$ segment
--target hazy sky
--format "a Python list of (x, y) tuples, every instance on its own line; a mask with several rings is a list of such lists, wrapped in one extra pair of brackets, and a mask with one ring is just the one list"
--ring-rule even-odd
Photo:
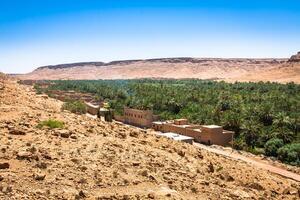
[(300, 50), (300, 0), (200, 0), (196, 1), (190, 0), (151, 0), (147, 1), (109, 0), (0, 0), (0, 71), (8, 73), (20, 73), (29, 72), (39, 66), (63, 63), (90, 61), (105, 61), (129, 59), (172, 57), (288, 57)]

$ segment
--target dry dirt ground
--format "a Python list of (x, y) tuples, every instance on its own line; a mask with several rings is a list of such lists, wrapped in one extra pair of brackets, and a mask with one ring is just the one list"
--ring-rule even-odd
[[(242, 162), (232, 160), (197, 148), (191, 145), (177, 142), (149, 134), (139, 129), (120, 124), (103, 122), (89, 118), (83, 115), (76, 115), (60, 109), (62, 102), (42, 96), (37, 96), (31, 88), (19, 85), (12, 81), (2, 81), (0, 86), (0, 199), (152, 199), (299, 199), (300, 191), (300, 183), (268, 172), (254, 168)], [(65, 122), (65, 127), (61, 129), (36, 128), (38, 122), (49, 119), (57, 119)]]
[(49, 66), (39, 68), (30, 73), (23, 75), (19, 75), (18, 78), (25, 79), (31, 79), (35, 80), (42, 79), (48, 79), (52, 80), (59, 79), (127, 79), (150, 78), (174, 78), (176, 79), (189, 78), (223, 80), (229, 82), (240, 81), (244, 82), (250, 81), (254, 82), (261, 81), (268, 81), (285, 83), (293, 81), (300, 84), (300, 62), (287, 62), (288, 59), (220, 59), (174, 58), (166, 58), (164, 59), (158, 59), (127, 61), (122, 61), (109, 63), (102, 66), (97, 66), (93, 63), (81, 65), (79, 64), (67, 64), (59, 66)]

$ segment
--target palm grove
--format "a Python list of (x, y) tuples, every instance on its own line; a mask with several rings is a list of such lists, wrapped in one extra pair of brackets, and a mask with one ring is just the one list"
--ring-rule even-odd
[(234, 83), (216, 82), (190, 79), (186, 80), (154, 80), (145, 79), (141, 80), (90, 80), (68, 81), (53, 81), (56, 82), (44, 91), (51, 94), (51, 90), (72, 90), (94, 94), (98, 99), (109, 102), (112, 108), (118, 113), (122, 113), (123, 107), (126, 106), (139, 109), (151, 109), (163, 119), (188, 118), (192, 123), (203, 124), (216, 124), (224, 126), (225, 129), (235, 131), (234, 147), (237, 149), (242, 149), (253, 153), (276, 157), (284, 162), (294, 165), (300, 165), (300, 123), (299, 119), (300, 115), (300, 85), (292, 83), (285, 84), (271, 83), (242, 83), (238, 82)]

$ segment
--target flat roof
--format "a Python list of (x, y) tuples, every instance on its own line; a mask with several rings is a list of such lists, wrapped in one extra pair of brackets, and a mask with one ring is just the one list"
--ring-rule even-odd
[(187, 136), (178, 134), (176, 133), (170, 132), (166, 132), (168, 133), (161, 133), (157, 134), (157, 135), (165, 137), (170, 138), (177, 141), (184, 140), (192, 140), (195, 138)]
[(156, 121), (151, 123), (156, 124), (162, 125), (160, 124), (165, 124), (165, 122), (160, 121)]
[(176, 119), (173, 121), (187, 121), (187, 119), (182, 118), (180, 119)]
[(222, 128), (222, 126), (214, 125), (202, 125), (202, 127), (209, 128)]
[(86, 105), (87, 105), (94, 108), (99, 108), (101, 106), (97, 105), (93, 105), (92, 103), (86, 102), (85, 101)]

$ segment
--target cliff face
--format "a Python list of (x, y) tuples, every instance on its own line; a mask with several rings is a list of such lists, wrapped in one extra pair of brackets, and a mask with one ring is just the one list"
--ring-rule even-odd
[[(298, 199), (300, 190), (300, 185), (296, 182), (257, 168), (242, 162), (227, 158), (190, 145), (159, 137), (150, 132), (120, 124), (104, 122), (92, 119), (82, 115), (76, 115), (66, 111), (61, 111), (62, 102), (40, 95), (36, 95), (30, 87), (19, 85), (12, 81), (3, 81), (4, 86), (0, 92), (0, 199), (79, 199), (83, 198), (92, 199), (221, 199)], [(49, 119), (54, 119), (64, 122), (64, 127), (52, 129), (46, 127), (38, 128), (37, 126), (40, 122)]]
[(217, 80), (222, 80), (230, 82), (239, 81), (267, 81), (288, 82), (292, 81), (300, 83), (299, 67), (293, 67), (287, 64), (287, 59), (217, 59), (177, 58), (164, 58), (162, 59), (137, 60), (115, 61), (108, 63), (97, 62), (85, 63), (80, 63), (66, 64), (54, 66), (47, 66), (39, 68), (32, 72), (27, 74), (16, 76), (22, 79), (31, 79), (35, 80), (48, 79), (52, 80), (59, 79), (128, 79), (151, 78), (161, 79), (168, 78), (182, 79), (183, 78), (191, 78)]

